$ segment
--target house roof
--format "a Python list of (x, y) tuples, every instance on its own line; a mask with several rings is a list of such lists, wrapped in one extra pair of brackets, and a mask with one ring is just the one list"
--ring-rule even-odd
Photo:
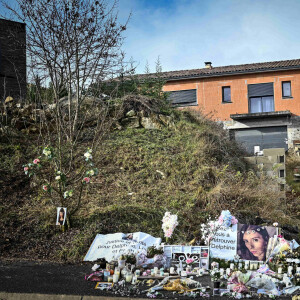
[[(196, 69), (165, 72), (160, 73), (160, 78), (164, 79), (168, 81), (175, 80), (189, 79), (198, 78), (204, 78), (221, 76), (242, 74), (253, 73), (258, 73), (275, 71), (290, 70), (300, 69), (300, 59), (295, 59), (293, 60), (275, 61), (271, 62), (255, 63), (239, 65), (233, 65), (217, 67)], [(147, 76), (151, 78), (157, 78), (157, 73), (150, 73), (152, 74), (147, 74), (136, 75), (140, 79), (145, 79)]]

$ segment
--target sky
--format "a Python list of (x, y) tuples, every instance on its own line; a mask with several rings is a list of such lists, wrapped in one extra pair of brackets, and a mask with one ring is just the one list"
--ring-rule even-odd
[(151, 72), (155, 72), (155, 62), (159, 56), (163, 71), (167, 71), (200, 68), (204, 67), (204, 62), (210, 61), (214, 67), (221, 66), (300, 58), (300, 20), (299, 16), (300, 8), (300, 0), (119, 0), (119, 20), (124, 22), (131, 13), (128, 27), (124, 34), (125, 38), (123, 48), (128, 61), (131, 57), (137, 66), (136, 73), (144, 73), (147, 61)]
[(137, 64), (137, 73), (143, 73), (148, 60), (151, 72), (155, 72), (155, 62), (159, 55), (163, 71), (167, 71), (200, 68), (204, 67), (204, 62), (211, 61), (213, 66), (221, 66), (300, 58), (300, 16), (300, 0), (153, 0), (119, 0), (119, 14), (120, 20), (124, 20), (131, 11), (132, 15), (125, 33), (124, 50), (128, 58), (132, 57)]

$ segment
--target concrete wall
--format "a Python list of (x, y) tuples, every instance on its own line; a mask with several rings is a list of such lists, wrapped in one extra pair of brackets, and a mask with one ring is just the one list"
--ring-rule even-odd
[[(254, 84), (272, 82), (274, 83), (274, 97), (275, 111), (281, 111), (290, 110), (292, 114), (300, 116), (300, 70), (286, 70), (288, 71), (271, 72), (254, 74), (236, 75), (208, 78), (189, 80), (170, 81), (165, 84), (163, 90), (166, 91), (175, 91), (189, 89), (197, 89), (197, 96), (198, 106), (191, 107), (191, 109), (202, 111), (205, 114), (211, 115), (214, 120), (226, 121), (230, 120), (230, 114), (240, 114), (249, 113), (248, 108), (248, 84)], [(291, 81), (292, 98), (286, 99), (282, 99), (282, 81)], [(222, 86), (231, 86), (231, 99), (232, 103), (222, 103)]]
[(285, 178), (286, 176), (285, 159), (286, 161), (285, 152), (285, 148), (274, 148), (272, 149), (263, 149), (263, 156), (257, 156), (245, 157), (246, 161), (250, 164), (256, 167), (258, 173), (262, 172), (266, 175), (277, 179), (279, 185), (278, 188), (280, 189), (284, 189), (286, 182)]
[(0, 101), (5, 100), (7, 96), (11, 96), (16, 100), (25, 98), (26, 94), (26, 31), (25, 24), (0, 19)]

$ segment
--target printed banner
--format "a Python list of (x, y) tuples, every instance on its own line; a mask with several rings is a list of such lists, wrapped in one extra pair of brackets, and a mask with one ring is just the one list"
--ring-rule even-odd
[(127, 234), (121, 233), (109, 234), (105, 235), (97, 234), (84, 259), (84, 261), (94, 261), (100, 258), (104, 258), (108, 261), (112, 261), (115, 257), (116, 259), (122, 254), (132, 253), (136, 254), (141, 249), (146, 249), (151, 246), (155, 245), (156, 246), (160, 245), (161, 241), (161, 238), (155, 238), (148, 234), (141, 232), (136, 232)]
[(233, 260), (235, 255), (237, 254), (237, 224), (235, 224), (228, 228), (229, 227), (223, 226), (218, 226), (218, 229), (213, 237), (210, 242), (210, 256), (212, 257), (224, 259), (229, 260)]

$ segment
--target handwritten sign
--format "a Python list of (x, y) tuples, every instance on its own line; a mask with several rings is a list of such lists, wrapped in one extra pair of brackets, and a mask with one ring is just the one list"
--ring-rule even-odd
[(108, 262), (119, 257), (123, 254), (134, 253), (132, 254), (137, 254), (138, 251), (142, 249), (146, 249), (150, 246), (158, 246), (161, 242), (161, 238), (155, 238), (148, 234), (141, 232), (136, 232), (127, 234), (121, 233), (109, 234), (105, 235), (97, 234), (84, 259), (84, 261), (94, 261), (100, 258), (105, 258)]
[(210, 256), (213, 257), (229, 260), (233, 259), (237, 252), (237, 224), (230, 227), (229, 228), (222, 226), (220, 226), (214, 236), (210, 242)]

